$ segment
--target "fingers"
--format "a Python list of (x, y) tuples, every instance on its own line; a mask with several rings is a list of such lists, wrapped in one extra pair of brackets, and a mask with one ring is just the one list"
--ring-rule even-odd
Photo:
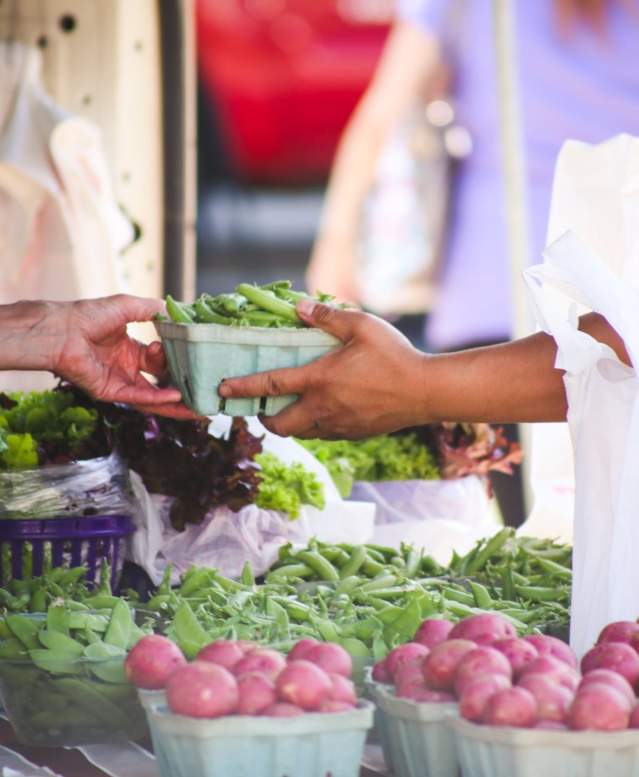
[(301, 319), (310, 326), (315, 327), (335, 336), (343, 343), (348, 342), (368, 324), (376, 319), (356, 310), (345, 310), (332, 305), (317, 303), (311, 300), (302, 300), (297, 304), (296, 309)]
[(178, 420), (196, 420), (201, 417), (188, 408), (184, 404), (178, 403), (169, 403), (158, 405), (133, 405), (134, 409), (146, 414), (150, 414), (172, 418)]
[(308, 367), (290, 368), (259, 373), (247, 377), (226, 379), (219, 387), (219, 395), (224, 398), (275, 396), (300, 393), (307, 387), (310, 377)]
[(271, 432), (282, 437), (291, 436), (296, 436), (308, 433), (310, 437), (318, 436), (317, 433), (318, 428), (314, 416), (311, 411), (308, 403), (301, 400), (299, 400), (273, 416), (260, 416), (261, 423)]
[(118, 387), (112, 391), (110, 396), (102, 397), (108, 401), (120, 402), (132, 405), (145, 405), (153, 407), (157, 407), (161, 405), (181, 403), (182, 398), (180, 392), (174, 388), (157, 388), (150, 383), (140, 375), (133, 384), (125, 384)]
[(166, 360), (162, 346), (160, 342), (156, 341), (146, 346), (140, 343), (140, 371), (153, 375), (160, 378), (166, 372), (167, 366)]
[(136, 322), (143, 322), (151, 320), (158, 313), (163, 314), (165, 310), (164, 302), (162, 300), (119, 294), (107, 298), (108, 301), (113, 304), (129, 323)]

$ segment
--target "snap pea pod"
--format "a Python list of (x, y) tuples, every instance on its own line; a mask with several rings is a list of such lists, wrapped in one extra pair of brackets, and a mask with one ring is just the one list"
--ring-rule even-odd
[(514, 536), (514, 530), (507, 526), (486, 542), (484, 546), (466, 567), (465, 574), (471, 576), (483, 567), (486, 562), (493, 556), (500, 552), (506, 542)]
[(303, 564), (305, 564), (323, 580), (331, 582), (338, 582), (340, 578), (339, 574), (333, 565), (325, 558), (315, 551), (301, 551), (297, 556)]
[(556, 577), (562, 580), (569, 582), (572, 580), (572, 570), (547, 558), (539, 558), (538, 562), (542, 569), (553, 577)]
[(266, 578), (268, 582), (277, 582), (283, 580), (294, 578), (306, 578), (311, 576), (314, 570), (307, 564), (301, 562), (280, 567), (279, 567), (269, 572)]
[(167, 312), (170, 318), (176, 323), (192, 324), (195, 323), (195, 318), (187, 305), (181, 302), (175, 301), (171, 295), (167, 295), (165, 300)]
[(296, 323), (300, 321), (294, 306), (287, 302), (278, 298), (273, 292), (248, 284), (239, 284), (236, 288), (236, 292), (242, 295), (262, 309), (275, 314), (291, 322)]
[(233, 325), (233, 320), (212, 310), (207, 304), (206, 301), (200, 298), (194, 302), (194, 308), (198, 324), (199, 323), (211, 323), (223, 325)]
[(556, 600), (558, 595), (558, 590), (553, 588), (546, 588), (535, 586), (526, 586), (516, 585), (515, 589), (518, 595), (525, 599), (538, 602), (552, 602)]
[(345, 564), (340, 568), (339, 576), (343, 579), (356, 575), (366, 560), (367, 554), (366, 548), (363, 546), (358, 546), (353, 552), (351, 556)]

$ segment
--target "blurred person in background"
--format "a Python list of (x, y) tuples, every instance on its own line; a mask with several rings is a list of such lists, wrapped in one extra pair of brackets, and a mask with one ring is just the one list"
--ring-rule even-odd
[[(444, 64), (452, 74), (451, 90), (457, 120), (471, 132), (474, 151), (456, 169), (443, 248), (443, 267), (426, 332), (427, 346), (435, 351), (451, 351), (503, 342), (511, 337), (513, 319), (498, 99), (494, 12), (490, 0), (398, 0), (397, 20), (387, 42), (375, 76), (349, 122), (339, 146), (326, 195), (325, 210), (308, 269), (308, 285), (356, 302), (360, 300), (356, 245), (362, 205), (372, 181), (378, 159), (392, 130), (439, 74)], [(531, 260), (537, 261), (544, 246), (555, 160), (562, 143), (569, 137), (595, 144), (621, 132), (639, 134), (639, 69), (636, 65), (636, 50), (639, 43), (639, 0), (538, 0), (515, 3), (517, 65), (523, 124)], [(505, 521), (515, 525), (525, 518), (521, 482), (497, 477), (494, 482)]]

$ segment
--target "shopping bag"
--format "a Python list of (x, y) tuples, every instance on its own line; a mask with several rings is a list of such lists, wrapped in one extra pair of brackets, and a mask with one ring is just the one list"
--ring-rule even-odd
[(579, 656), (591, 646), (606, 623), (617, 620), (635, 620), (639, 614), (639, 564), (635, 555), (639, 545), (639, 382), (634, 369), (622, 363), (611, 349), (578, 329), (578, 313), (585, 309), (602, 314), (623, 338), (633, 365), (639, 363), (639, 291), (621, 275), (616, 274), (584, 243), (570, 231), (549, 246), (544, 255), (545, 264), (530, 268), (525, 274), (539, 327), (554, 337), (558, 348), (555, 366), (565, 372), (564, 381), (568, 403), (568, 421), (575, 460), (575, 499), (571, 644)]

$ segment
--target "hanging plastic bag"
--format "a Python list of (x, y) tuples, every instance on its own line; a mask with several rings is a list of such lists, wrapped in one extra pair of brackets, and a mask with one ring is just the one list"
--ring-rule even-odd
[(379, 544), (397, 547), (403, 542), (423, 547), (441, 563), (447, 563), (454, 549), (463, 554), (481, 537), (494, 534), (500, 527), (491, 510), (485, 488), (480, 478), (471, 476), (449, 480), (420, 480), (373, 482), (357, 481), (354, 485), (351, 497), (357, 500), (374, 502), (376, 506), (374, 541)]
[[(553, 242), (568, 230), (572, 230), (617, 274), (621, 274), (636, 286), (639, 273), (639, 223), (633, 213), (638, 197), (636, 190), (639, 177), (639, 139), (628, 135), (621, 135), (600, 144), (593, 145), (571, 140), (565, 143), (558, 157), (555, 172), (548, 230), (548, 243)], [(569, 430), (567, 424), (534, 424), (531, 430), (531, 484), (534, 496), (532, 512), (519, 532), (528, 535), (557, 537), (564, 541), (573, 542), (574, 466)], [(558, 294), (557, 304), (567, 306), (567, 300)]]
[[(0, 43), (0, 231), (0, 261), (5, 271), (0, 280), (0, 304), (23, 299), (67, 299), (96, 297), (125, 291), (119, 254), (133, 239), (133, 228), (115, 204), (98, 129), (89, 121), (67, 115), (46, 93), (41, 81), (41, 52), (36, 48), (17, 43)], [(52, 385), (49, 374), (3, 373), (2, 380), (3, 389), (41, 389)]]
[[(634, 620), (639, 612), (639, 566), (636, 555), (639, 544), (639, 384), (635, 370), (623, 364), (609, 347), (578, 330), (578, 307), (597, 312), (604, 316), (623, 339), (633, 364), (639, 364), (639, 291), (622, 276), (615, 273), (572, 233), (568, 233), (545, 250), (545, 264), (528, 269), (526, 276), (540, 327), (555, 338), (558, 349), (555, 367), (565, 371), (564, 380), (568, 402), (568, 418), (575, 460), (575, 505), (571, 631), (571, 644), (579, 656), (591, 646), (606, 623), (618, 620)], [(639, 181), (631, 195), (637, 204)]]

